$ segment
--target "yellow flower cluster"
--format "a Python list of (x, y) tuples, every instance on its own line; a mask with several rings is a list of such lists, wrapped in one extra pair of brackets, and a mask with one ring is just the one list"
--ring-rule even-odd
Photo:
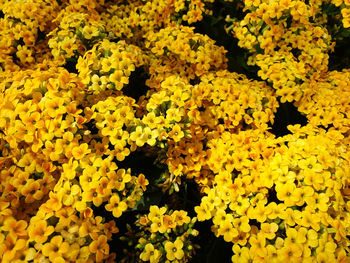
[(349, 132), (349, 113), (350, 91), (349, 89), (350, 85), (350, 73), (349, 69), (345, 69), (342, 71), (330, 71), (322, 78), (316, 81), (312, 81), (302, 84), (304, 92), (304, 96), (294, 104), (298, 107), (298, 110), (306, 116), (310, 124), (316, 127), (320, 126), (328, 128), (328, 130), (338, 130), (344, 134), (347, 134), (347, 139)]
[(231, 260), (236, 263), (245, 260), (258, 260), (264, 262), (319, 262), (328, 259), (324, 262), (342, 262), (346, 256), (346, 250), (349, 243), (346, 234), (349, 228), (348, 202), (349, 172), (349, 152), (345, 150), (347, 146), (342, 142), (343, 136), (338, 131), (326, 132), (313, 128), (309, 125), (302, 128), (295, 126), (290, 128), (293, 134), (276, 139), (267, 137), (262, 133), (250, 131), (243, 131), (237, 134), (233, 134), (226, 132), (218, 139), (207, 143), (220, 157), (209, 158), (208, 163), (214, 173), (214, 184), (202, 199), (200, 206), (195, 207), (199, 221), (212, 219), (214, 233), (218, 236), (222, 236), (226, 242), (232, 242), (234, 255)]
[[(301, 83), (312, 79), (316, 79), (328, 70), (328, 52), (333, 49), (335, 42), (331, 42), (331, 37), (327, 30), (325, 18), (321, 9), (322, 1), (310, 1), (308, 2), (296, 0), (287, 0), (278, 2), (264, 1), (245, 1), (245, 8), (248, 12), (244, 19), (238, 21), (227, 19), (228, 21), (232, 21), (232, 26), (228, 28), (229, 31), (233, 27), (232, 31), (239, 40), (238, 44), (242, 47), (247, 48), (252, 55), (247, 61), (253, 65), (258, 65), (260, 69), (258, 74), (263, 80), (267, 80), (277, 90), (277, 95), (288, 101), (298, 100), (302, 89)], [(293, 94), (285, 98), (284, 93)]]
[[(25, 1), (5, 1), (1, 8), (3, 12), (7, 19), (10, 18), (22, 23), (35, 30), (36, 28), (43, 32), (53, 29), (53, 25), (52, 21), (57, 13), (58, 9), (57, 1), (47, 0), (42, 1), (36, 0), (27, 0)], [(32, 40), (33, 41), (32, 45), (34, 45), (35, 39), (34, 37)], [(26, 40), (23, 41), (26, 42)]]
[(2, 1), (1, 9), (5, 16), (5, 18), (0, 18), (0, 33), (1, 37), (0, 42), (0, 71), (15, 70), (19, 70), (19, 67), (27, 67), (35, 61), (40, 62), (48, 57), (49, 50), (47, 47), (47, 42), (41, 35), (49, 32), (54, 28), (54, 24), (51, 21), (56, 17), (58, 10), (58, 6), (56, 1), (47, 0), (43, 1), (33, 0), (29, 0), (25, 1)]
[[(171, 174), (167, 174), (167, 183), (173, 181), (175, 185), (181, 183), (180, 178), (184, 174), (188, 178), (194, 178), (199, 185), (207, 186), (211, 184), (208, 167), (208, 157), (213, 155), (207, 144), (208, 140), (220, 136), (225, 130), (234, 133), (244, 130), (251, 129), (263, 131), (267, 131), (269, 122), (273, 123), (276, 110), (278, 104), (272, 89), (262, 82), (248, 80), (245, 76), (225, 71), (219, 71), (201, 76), (199, 84), (194, 86), (181, 82), (175, 77), (170, 77), (161, 83), (162, 90), (151, 95), (146, 106), (148, 112), (143, 118), (148, 121), (144, 124), (158, 128), (158, 134), (164, 134), (166, 155), (163, 160), (167, 165)], [(167, 135), (163, 130), (168, 131), (172, 128), (171, 132)]]
[[(130, 138), (135, 141), (138, 146), (142, 146), (146, 141), (151, 147), (156, 144), (156, 140), (160, 142), (163, 141), (159, 146), (164, 147), (164, 143), (168, 143), (171, 141), (178, 142), (186, 136), (188, 124), (191, 121), (188, 116), (188, 107), (193, 104), (193, 100), (191, 92), (192, 86), (181, 79), (179, 76), (173, 75), (165, 79), (161, 84), (161, 89), (158, 91), (153, 90), (149, 91), (144, 101), (144, 106), (146, 113), (142, 115), (142, 121), (135, 131)], [(142, 132), (139, 128), (144, 127)]]
[[(115, 229), (110, 224), (102, 225), (101, 218), (93, 216), (92, 205), (97, 207), (103, 204), (106, 210), (112, 213), (114, 217), (120, 217), (124, 211), (135, 206), (146, 189), (148, 181), (142, 173), (138, 176), (131, 175), (131, 169), (118, 169), (117, 162), (122, 160), (131, 152), (126, 146), (128, 134), (123, 133), (122, 125), (134, 125), (135, 119), (132, 109), (134, 105), (133, 99), (123, 96), (106, 98), (102, 96), (90, 100), (84, 92), (84, 86), (76, 74), (68, 73), (65, 69), (57, 67), (46, 71), (25, 70), (1, 76), (0, 133), (1, 147), (0, 168), (1, 190), (0, 225), (6, 225), (0, 232), (2, 262), (12, 262), (23, 257), (33, 261), (46, 260), (61, 262), (100, 262), (110, 257), (107, 241)], [(48, 210), (55, 212), (55, 217), (66, 224), (50, 225), (50, 216), (41, 217), (41, 213), (48, 213)], [(92, 124), (97, 126), (97, 134), (91, 131)], [(19, 235), (7, 235), (12, 231), (18, 231)], [(83, 218), (78, 219), (85, 216), (90, 218), (88, 222)], [(61, 249), (52, 252), (56, 246)], [(32, 217), (36, 215), (38, 219), (34, 221)], [(94, 106), (89, 107), (89, 100)], [(136, 146), (130, 149), (135, 150)]]
[(104, 38), (104, 24), (99, 20), (90, 16), (85, 13), (74, 12), (66, 14), (64, 9), (55, 20), (60, 22), (58, 27), (51, 31), (47, 36), (53, 36), (48, 43), (54, 58), (58, 65), (62, 65), (65, 64), (66, 60), (73, 59), (77, 59), (79, 55), (81, 56), (96, 43), (100, 40)]
[(196, 33), (194, 33), (194, 28), (185, 26), (176, 26), (169, 26), (157, 32), (150, 31), (146, 36), (145, 44), (151, 53), (149, 61), (149, 70), (151, 74), (151, 78), (147, 81), (147, 85), (154, 87), (158, 86), (160, 82), (168, 76), (174, 74), (174, 72), (178, 73), (182, 78), (193, 79), (204, 74), (209, 71), (224, 69), (228, 66), (226, 65), (227, 59), (225, 56), (226, 50), (222, 47), (217, 46), (214, 41), (207, 36)]
[(108, 6), (108, 7), (102, 18), (106, 23), (106, 27), (107, 31), (112, 33), (114, 37), (125, 39), (126, 38), (135, 43), (139, 42), (145, 33), (157, 31), (160, 29), (174, 24), (174, 22), (178, 23), (185, 20), (189, 24), (199, 21), (203, 19), (203, 14), (209, 10), (204, 7), (208, 3), (213, 2), (213, 0), (196, 0), (192, 1), (178, 0), (153, 0), (148, 2), (138, 1), (133, 1), (126, 3), (123, 1), (118, 1), (119, 3)]
[(348, 1), (336, 0), (332, 0), (331, 3), (338, 7), (340, 7), (341, 10), (342, 22), (344, 28), (349, 28), (350, 26), (350, 2)]
[(40, 207), (36, 214), (29, 221), (19, 220), (11, 214), (11, 210), (7, 208), (8, 202), (2, 202), (1, 207), (2, 217), (6, 216), (1, 227), (0, 238), (2, 241), (0, 245), (0, 249), (2, 257), (2, 262), (28, 262), (32, 261), (37, 262), (101, 262), (104, 260), (113, 259), (114, 255), (109, 253), (109, 248), (107, 241), (111, 239), (111, 235), (118, 232), (114, 221), (105, 223), (101, 217), (92, 217), (92, 211), (78, 214), (76, 210), (71, 207), (63, 206), (59, 201), (55, 195), (50, 192), (50, 201)]
[(105, 7), (105, 1), (103, 0), (63, 0), (61, 5), (60, 8), (62, 13), (84, 13), (89, 15), (94, 20), (98, 20), (100, 17), (100, 13), (104, 11)]
[[(190, 218), (185, 210), (169, 210), (165, 207), (151, 206), (149, 214), (141, 216), (136, 223), (140, 230), (134, 238), (134, 239), (138, 238), (137, 255), (143, 262), (148, 261), (152, 263), (163, 262), (188, 262), (192, 256), (195, 248), (191, 241), (192, 238), (198, 235), (198, 231), (192, 228), (196, 220)], [(129, 233), (130, 236), (133, 233)]]
[(77, 211), (82, 213), (87, 210), (92, 204), (97, 207), (105, 203), (105, 209), (110, 212), (117, 218), (121, 216), (124, 211), (135, 206), (137, 201), (139, 201), (148, 182), (142, 173), (137, 177), (131, 175), (131, 170), (119, 169), (115, 162), (113, 162), (111, 157), (104, 159), (91, 155), (90, 158), (85, 158), (79, 161), (72, 159), (66, 164), (64, 164), (61, 178), (54, 188), (54, 192), (59, 200), (65, 205), (73, 207)]
[(122, 90), (123, 86), (129, 83), (129, 77), (132, 71), (143, 64), (142, 53), (139, 47), (126, 44), (123, 40), (116, 43), (111, 42), (105, 39), (86, 52), (84, 57), (79, 57), (77, 67), (81, 79), (86, 86), (87, 92), (91, 92), (97, 94), (108, 89), (117, 90)]
[[(79, 130), (86, 120), (82, 115), (82, 110), (77, 107), (83, 104), (82, 88), (79, 84), (79, 80), (73, 75), (61, 68), (53, 68), (49, 71), (35, 71), (31, 70), (18, 72), (11, 78), (7, 78), (4, 84), (3, 95), (3, 100), (0, 106), (0, 118), (1, 128), (6, 136), (6, 140), (11, 153), (19, 160), (23, 159), (23, 168), (29, 169), (29, 172), (42, 172), (40, 168), (36, 168), (35, 163), (37, 159), (41, 167), (51, 171), (55, 170), (55, 166), (51, 164), (47, 167), (48, 163), (54, 162), (63, 163), (71, 155), (71, 151), (74, 146), (78, 145), (78, 140), (85, 135), (79, 134)], [(65, 148), (66, 140), (72, 143), (71, 147)], [(27, 167), (29, 161), (31, 168)], [(73, 139), (74, 135), (76, 138), (75, 142)]]

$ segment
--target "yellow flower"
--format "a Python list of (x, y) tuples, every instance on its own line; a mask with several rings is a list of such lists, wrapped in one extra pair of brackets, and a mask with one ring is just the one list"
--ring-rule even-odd
[(47, 222), (43, 220), (39, 220), (41, 221), (38, 221), (28, 227), (28, 233), (31, 241), (32, 240), (33, 240), (38, 243), (43, 244), (47, 239), (54, 231), (54, 227), (52, 226), (47, 226)]
[(341, 12), (343, 18), (342, 20), (344, 28), (349, 28), (350, 26), (350, 8), (343, 8), (342, 7)]
[(318, 214), (311, 213), (310, 211), (304, 210), (302, 212), (300, 220), (298, 220), (298, 224), (299, 224), (305, 227), (312, 227), (315, 231), (319, 231), (320, 227), (320, 222), (321, 220)]
[(175, 218), (174, 219), (173, 215), (164, 215), (163, 219), (163, 223), (164, 225), (167, 229), (171, 228), (175, 228), (177, 224), (176, 225)]
[(172, 129), (173, 130), (169, 133), (169, 137), (173, 139), (175, 142), (179, 142), (181, 139), (182, 138), (184, 137), (184, 133), (181, 128), (178, 124), (175, 124)]
[(25, 195), (25, 203), (32, 203), (36, 200), (40, 200), (43, 198), (44, 194), (40, 186), (40, 183), (37, 181), (32, 180), (34, 179), (29, 179), (23, 188), (22, 187), (21, 193), (24, 197)]
[(324, 169), (322, 169), (322, 165), (319, 163), (318, 162), (316, 156), (313, 155), (308, 158), (304, 159), (302, 159), (298, 162), (298, 166), (302, 169), (306, 170), (305, 173), (307, 170), (311, 170), (315, 172), (320, 172)]
[(298, 229), (294, 228), (287, 228), (286, 231), (287, 238), (285, 240), (285, 246), (287, 246), (297, 244), (302, 244), (306, 242), (307, 240), (306, 236), (307, 234), (307, 229), (303, 227), (302, 227)]
[(101, 174), (97, 173), (97, 170), (95, 166), (87, 166), (83, 171), (82, 175), (80, 176), (79, 177), (79, 181), (82, 188), (83, 189), (87, 189), (91, 187), (91, 185), (92, 185), (98, 181), (100, 177), (100, 175)]
[(159, 124), (161, 121), (160, 117), (157, 117), (154, 112), (149, 112), (148, 114), (144, 116), (142, 120), (144, 124), (151, 128), (152, 129), (156, 128)]
[(34, 132), (36, 129), (40, 129), (44, 127), (44, 122), (41, 118), (41, 116), (39, 112), (34, 112), (30, 114), (28, 113), (22, 118), (23, 122), (27, 127), (27, 128), (30, 132)]
[(105, 176), (101, 177), (101, 178), (99, 182), (98, 192), (102, 194), (101, 195), (105, 197), (110, 195), (112, 191), (114, 184), (108, 177)]
[(62, 255), (69, 251), (69, 247), (70, 249), (69, 243), (65, 242), (63, 242), (63, 240), (62, 236), (58, 235), (59, 236), (54, 236), (50, 241), (49, 243), (45, 243), (43, 246), (42, 251), (43, 255), (47, 257), (52, 261), (59, 259), (57, 258), (62, 258), (63, 261), (63, 259)]
[(150, 261), (151, 263), (155, 263), (159, 262), (159, 259), (161, 255), (159, 251), (159, 250), (154, 248), (153, 244), (148, 243), (145, 247), (143, 252), (141, 253), (140, 258), (141, 260), (146, 261)]
[(114, 149), (112, 152), (116, 157), (118, 161), (122, 161), (125, 160), (126, 157), (129, 156), (130, 152), (130, 149), (126, 147), (120, 143), (116, 143), (118, 144), (115, 144)]
[(177, 106), (178, 107), (183, 107), (185, 104), (185, 102), (190, 96), (188, 92), (183, 92), (180, 90), (175, 90), (175, 92), (170, 96), (170, 100), (174, 102)]
[(239, 231), (247, 233), (251, 230), (251, 227), (249, 223), (249, 218), (247, 216), (243, 216), (234, 219), (233, 222), (234, 227), (238, 229)]
[(156, 140), (158, 137), (159, 133), (157, 129), (151, 130), (151, 128), (147, 127), (145, 127), (143, 131), (143, 133), (144, 141), (150, 145), (150, 146), (154, 146), (156, 144)]
[(276, 263), (281, 262), (278, 260), (278, 256), (276, 247), (272, 245), (268, 245), (266, 246), (267, 252), (267, 258), (266, 258), (269, 262)]
[(34, 61), (34, 57), (32, 55), (32, 50), (30, 49), (25, 45), (24, 46), (18, 45), (17, 49), (19, 50), (16, 52), (16, 56), (20, 59), (21, 63), (30, 63)]
[(92, 201), (94, 205), (98, 207), (99, 206), (101, 205), (103, 201), (103, 197), (102, 193), (99, 192), (99, 184), (96, 182), (95, 181), (88, 189), (84, 189), (84, 190), (82, 194), (82, 198), (87, 201), (90, 202)]
[(79, 219), (78, 218), (75, 214), (76, 213), (75, 209), (70, 206), (61, 209), (56, 212), (56, 217), (60, 218), (59, 219), (58, 225), (63, 228), (63, 227), (68, 226), (73, 222), (75, 222)]
[(278, 183), (276, 186), (277, 198), (282, 201), (288, 206), (294, 206), (299, 200), (298, 196), (295, 195), (295, 193), (296, 187), (294, 183), (288, 183), (284, 184)]
[[(123, 147), (126, 146), (126, 142), (129, 137), (129, 133), (128, 132), (121, 129), (118, 129), (115, 134), (111, 135), (111, 137), (109, 139), (111, 144), (115, 145), (119, 145)], [(105, 134), (104, 136), (106, 136)]]
[(196, 206), (195, 208), (195, 212), (197, 213), (198, 220), (201, 221), (207, 220), (211, 218), (211, 214), (208, 206), (209, 205), (201, 203), (200, 206)]
[(191, 219), (188, 215), (187, 217), (187, 212), (183, 210), (175, 210), (172, 215), (174, 218), (176, 225), (180, 226), (184, 224), (188, 224), (190, 221)]
[(324, 189), (324, 179), (321, 173), (313, 172), (315, 171), (310, 170), (308, 171), (306, 170), (301, 173), (304, 174), (304, 183), (310, 186), (312, 186), (315, 190), (319, 190)]
[(159, 207), (155, 205), (151, 205), (153, 206), (150, 206), (150, 211), (148, 215), (148, 219), (152, 221), (156, 218), (158, 218), (163, 215), (164, 215), (167, 209), (165, 208), (167, 207), (163, 207), (159, 208)]
[(116, 71), (112, 73), (109, 77), (109, 81), (113, 83), (114, 83), (116, 90), (121, 90), (123, 88), (124, 84), (128, 84), (129, 82), (129, 81), (128, 77), (125, 76), (122, 70), (116, 70)]
[(184, 252), (182, 248), (183, 247), (183, 243), (180, 238), (177, 238), (175, 242), (174, 243), (170, 241), (166, 241), (164, 247), (166, 251), (167, 255), (166, 256), (168, 260), (176, 260), (174, 259), (181, 260), (184, 256)]
[(9, 233), (9, 235), (13, 235), (16, 239), (19, 236), (23, 236), (27, 234), (27, 229), (26, 231), (27, 225), (28, 225), (26, 221), (22, 220), (17, 220), (12, 217), (7, 217), (9, 218), (5, 219), (3, 226), (0, 228), (4, 231), (10, 232)]
[(70, 158), (68, 162), (69, 163), (65, 163), (62, 165), (63, 171), (62, 175), (65, 179), (72, 180), (75, 178), (76, 174), (76, 170), (78, 167), (78, 161), (77, 161), (72, 158)]
[(307, 239), (306, 244), (311, 247), (314, 248), (318, 246), (319, 242), (319, 238), (318, 234), (315, 230), (311, 229), (309, 229), (307, 233)]
[(109, 200), (108, 204), (105, 205), (106, 210), (112, 212), (113, 216), (117, 218), (121, 216), (123, 212), (127, 210), (128, 206), (127, 205), (124, 201), (120, 201), (120, 198), (118, 194), (113, 194)]
[(125, 184), (131, 181), (130, 169), (127, 170), (127, 171), (124, 169), (119, 169), (115, 175), (116, 176), (112, 176), (112, 180), (116, 181), (115, 182), (115, 189), (119, 191), (123, 191), (125, 188)]
[(81, 193), (81, 188), (76, 184), (75, 184), (71, 186), (68, 180), (63, 185), (59, 192), (62, 193), (62, 203), (67, 206), (71, 206)]
[(233, 239), (239, 235), (239, 233), (235, 227), (233, 225), (231, 221), (227, 220), (226, 220), (219, 226), (218, 233), (218, 234), (223, 236), (225, 241), (227, 242), (231, 242)]
[(78, 160), (82, 159), (84, 156), (91, 152), (91, 150), (87, 148), (89, 148), (89, 147), (87, 143), (83, 143), (78, 146), (73, 148), (72, 150), (72, 154), (75, 159)]
[(61, 44), (61, 49), (65, 51), (66, 53), (66, 57), (69, 57), (67, 58), (74, 56), (74, 53), (77, 49), (78, 51), (78, 45), (74, 42), (76, 42), (76, 39), (74, 38), (65, 37)]
[(237, 214), (242, 216), (242, 215), (246, 214), (246, 212), (248, 209), (250, 205), (250, 203), (249, 198), (243, 197), (240, 195), (239, 195), (235, 202), (231, 202), (229, 206), (231, 210), (237, 213)]
[(135, 131), (130, 134), (130, 139), (135, 142), (136, 142), (136, 145), (140, 147), (144, 145), (146, 141), (145, 142), (145, 137), (143, 135), (143, 128), (141, 126), (137, 126)]
[(16, 134), (15, 135), (18, 140), (23, 140), (28, 143), (33, 143), (34, 137), (34, 132), (29, 131), (27, 127), (23, 125), (23, 124), (20, 120), (16, 120), (15, 123), (14, 128), (16, 132)]
[(232, 214), (227, 214), (225, 210), (222, 208), (220, 208), (216, 210), (215, 215), (212, 220), (214, 224), (219, 226), (226, 220), (233, 221), (233, 217)]
[(97, 240), (94, 240), (89, 246), (89, 251), (92, 253), (96, 254), (96, 262), (102, 262), (105, 256), (106, 257), (109, 253), (109, 246), (107, 242), (107, 237), (104, 235), (100, 235)]
[[(99, 34), (98, 28), (94, 26), (90, 25), (85, 25), (83, 29), (82, 28), (82, 33), (85, 39), (89, 40), (93, 38), (91, 37), (97, 37)], [(107, 70), (106, 72), (108, 72)]]
[(47, 113), (51, 118), (55, 118), (60, 116), (66, 113), (66, 108), (64, 105), (64, 99), (60, 97), (55, 97), (52, 99), (50, 99), (45, 102), (45, 109)]
[(302, 250), (302, 249), (299, 245), (295, 244), (287, 246), (285, 246), (281, 249), (277, 251), (280, 260), (281, 260), (284, 262), (301, 262)]
[(269, 206), (265, 206), (263, 201), (259, 201), (255, 208), (252, 206), (248, 209), (248, 213), (247, 214), (250, 219), (255, 219), (259, 222), (261, 223), (265, 222), (269, 214), (272, 212)]
[[(317, 209), (322, 212), (327, 212), (330, 204), (329, 203), (329, 198), (327, 194), (325, 193), (318, 193), (320, 194), (315, 194), (313, 197), (315, 202), (313, 206), (316, 210)], [(310, 205), (310, 203), (307, 204)]]
[(278, 226), (276, 223), (272, 222), (273, 223), (262, 223), (261, 226), (261, 233), (266, 237), (264, 238), (270, 239), (274, 239), (276, 235), (275, 233), (277, 232), (279, 227)]
[(160, 215), (159, 217), (155, 217), (150, 221), (152, 221), (151, 228), (151, 232), (154, 233), (158, 232), (161, 233), (165, 233), (167, 231), (167, 227), (165, 226), (163, 218), (164, 218), (164, 215)]
[(301, 212), (298, 210), (294, 210), (290, 208), (287, 208), (280, 213), (279, 217), (282, 219), (284, 219), (285, 223), (291, 226), (293, 226), (295, 225), (297, 220), (300, 220), (301, 216)]
[[(321, 262), (322, 263), (322, 262), (326, 263), (325, 262), (330, 263), (334, 263), (341, 262), (337, 260), (334, 255), (334, 251), (333, 253), (322, 252), (318, 253), (316, 251), (316, 256), (317, 262)], [(350, 25), (348, 26), (349, 28), (350, 26)]]
[(20, 251), (26, 248), (26, 240), (24, 239), (18, 239), (12, 235), (10, 235), (6, 236), (6, 240), (5, 238), (3, 234), (0, 237), (1, 243), (0, 247), (1, 255), (2, 262), (14, 262), (15, 257), (19, 252)]
[(251, 245), (251, 250), (252, 250), (258, 255), (262, 257), (266, 257), (267, 253), (266, 244), (266, 240), (263, 233), (259, 233), (256, 235), (252, 235), (249, 240), (249, 242)]
[(207, 204), (209, 208), (209, 210), (213, 210), (219, 206), (221, 202), (221, 199), (216, 195), (215, 191), (210, 191), (207, 196), (204, 196), (201, 201), (203, 204)]
[(137, 183), (140, 187), (141, 185), (142, 190), (145, 191), (146, 191), (146, 187), (149, 183), (150, 182), (146, 179), (144, 174), (139, 174), (138, 178), (137, 179)]
[(103, 58), (101, 62), (102, 70), (102, 71), (107, 73), (108, 72), (111, 70), (112, 66), (112, 60), (108, 58)]
[(301, 206), (306, 202), (309, 206), (313, 201), (314, 200), (313, 196), (314, 194), (314, 190), (313, 188), (309, 186), (306, 186), (302, 188), (297, 188), (296, 191), (296, 196), (300, 197), (299, 198), (299, 200), (296, 204), (296, 205)]

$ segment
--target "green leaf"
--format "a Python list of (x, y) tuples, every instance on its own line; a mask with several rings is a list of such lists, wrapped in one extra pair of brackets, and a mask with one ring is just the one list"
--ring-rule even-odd
[(345, 37), (350, 37), (350, 30), (348, 29), (344, 29), (341, 33), (342, 36)]

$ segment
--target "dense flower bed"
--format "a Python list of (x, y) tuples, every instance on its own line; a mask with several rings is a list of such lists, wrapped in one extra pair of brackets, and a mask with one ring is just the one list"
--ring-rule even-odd
[[(125, 1), (86, 0), (82, 1), (28, 0), (0, 1), (0, 261), (8, 262), (200, 262), (206, 254), (205, 243), (220, 239), (231, 247), (227, 256), (234, 262), (349, 262), (350, 205), (350, 64), (348, 60), (335, 56), (337, 47), (347, 47), (350, 35), (350, 2), (338, 0), (227, 1), (201, 0), (190, 1), (180, 0)], [(288, 104), (306, 123), (286, 123), (288, 131), (283, 134), (275, 133), (283, 118), (278, 111)]]

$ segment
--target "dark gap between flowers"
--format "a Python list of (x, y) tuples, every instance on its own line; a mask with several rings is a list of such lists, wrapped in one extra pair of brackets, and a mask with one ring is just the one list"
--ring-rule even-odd
[(280, 137), (291, 133), (287, 128), (288, 125), (292, 125), (299, 124), (304, 127), (307, 123), (307, 118), (299, 112), (295, 106), (291, 103), (290, 102), (282, 103), (279, 102), (279, 108), (278, 106), (277, 111), (275, 114), (274, 124), (269, 123), (269, 126), (273, 128), (269, 131), (277, 137)]
[[(230, 3), (219, 1), (214, 1), (212, 11), (213, 9), (213, 16), (204, 15), (202, 20), (193, 24), (189, 25), (185, 22), (182, 23), (187, 26), (194, 26), (195, 28), (194, 32), (202, 34), (207, 35), (216, 42), (216, 45), (225, 47), (223, 48), (228, 51), (226, 55), (228, 62), (227, 61), (228, 66), (227, 70), (230, 72), (235, 72), (241, 74), (245, 74), (249, 78), (257, 80), (261, 80), (260, 79), (257, 74), (259, 68), (256, 66), (249, 66), (246, 62), (249, 55), (246, 50), (238, 46), (238, 40), (234, 38), (232, 34), (227, 34), (225, 30), (225, 25), (227, 24), (224, 19), (228, 15), (243, 19), (246, 13), (242, 10), (237, 7), (237, 3)], [(214, 20), (213, 17), (219, 17), (222, 18), (218, 20)]]
[(131, 72), (130, 76), (129, 77), (129, 84), (123, 87), (123, 94), (130, 97), (134, 98), (137, 102), (142, 95), (146, 95), (146, 94), (149, 89), (149, 88), (145, 83), (146, 81), (149, 77), (145, 70), (143, 66), (135, 68), (135, 71)]
[(68, 72), (77, 74), (79, 73), (77, 69), (76, 68), (77, 61), (75, 60), (68, 60), (63, 66)]

